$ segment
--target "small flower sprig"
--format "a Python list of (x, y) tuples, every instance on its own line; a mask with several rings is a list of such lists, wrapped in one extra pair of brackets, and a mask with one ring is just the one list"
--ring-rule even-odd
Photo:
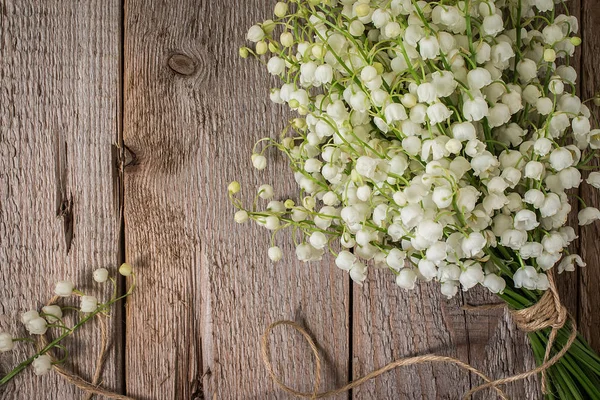
[[(43, 336), (51, 329), (56, 329), (56, 337), (47, 344), (40, 340), (35, 340), (30, 337), (18, 338), (7, 332), (0, 332), (0, 352), (7, 352), (13, 350), (17, 342), (29, 342), (40, 345), (37, 352), (19, 364), (11, 371), (0, 379), (0, 386), (5, 385), (17, 375), (31, 365), (35, 375), (40, 376), (49, 373), (54, 365), (64, 363), (68, 356), (60, 360), (54, 360), (50, 355), (53, 349), (59, 349), (68, 354), (66, 347), (62, 345), (63, 340), (72, 335), (87, 323), (97, 316), (102, 315), (109, 315), (111, 306), (132, 294), (135, 288), (135, 275), (132, 268), (129, 264), (123, 263), (118, 270), (120, 275), (132, 278), (132, 282), (125, 294), (119, 295), (117, 282), (115, 278), (110, 276), (109, 271), (105, 268), (99, 268), (93, 272), (93, 279), (98, 283), (110, 282), (113, 287), (111, 298), (101, 304), (96, 296), (88, 295), (77, 289), (71, 281), (57, 281), (54, 291), (56, 297), (40, 310), (31, 310), (21, 314), (21, 320), (30, 335)], [(77, 295), (80, 299), (80, 307), (64, 306), (53, 304), (56, 298), (66, 298)], [(63, 319), (66, 311), (75, 311), (79, 317), (79, 321), (69, 328)]]

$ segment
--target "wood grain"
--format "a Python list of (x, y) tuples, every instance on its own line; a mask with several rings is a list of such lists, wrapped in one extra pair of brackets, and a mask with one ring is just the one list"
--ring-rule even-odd
[[(1, 305), (0, 330), (24, 333), (15, 316), (39, 305), (50, 295), (53, 281), (70, 278), (86, 289), (91, 288), (89, 273), (100, 266), (111, 267), (120, 262), (121, 197), (124, 189), (125, 243), (127, 260), (139, 270), (139, 288), (128, 303), (125, 331), (118, 311), (111, 322), (112, 348), (102, 383), (139, 399), (251, 399), (290, 398), (272, 384), (260, 360), (259, 338), (269, 323), (288, 318), (305, 324), (320, 346), (325, 365), (322, 390), (336, 388), (397, 358), (434, 352), (459, 358), (495, 377), (508, 376), (534, 366), (528, 342), (504, 312), (466, 313), (460, 310), (462, 303), (479, 304), (496, 301), (482, 288), (455, 299), (445, 301), (436, 284), (420, 284), (414, 292), (399, 290), (389, 272), (373, 269), (363, 287), (353, 284), (330, 260), (306, 265), (296, 261), (291, 239), (283, 231), (274, 240), (287, 254), (280, 264), (271, 264), (266, 255), (270, 233), (251, 224), (237, 225), (232, 221), (234, 209), (227, 198), (227, 184), (234, 179), (243, 183), (241, 198), (250, 205), (259, 184), (272, 183), (278, 199), (297, 198), (296, 186), (285, 159), (269, 150), (270, 165), (262, 173), (252, 169), (249, 155), (254, 142), (264, 136), (276, 136), (291, 115), (268, 100), (268, 90), (276, 83), (256, 61), (238, 59), (237, 51), (249, 26), (271, 16), (272, 1), (250, 0), (242, 2), (109, 0), (63, 1), (4, 0), (0, 2), (0, 286), (4, 289)], [(448, 365), (424, 365), (395, 370), (340, 397), (345, 398), (455, 399), (480, 382), (477, 378)], [(600, 352), (600, 296), (596, 287), (600, 277), (599, 229), (597, 224), (579, 229), (580, 241), (571, 248), (582, 253), (588, 267), (560, 277), (562, 298), (578, 319), (582, 333)], [(570, 12), (580, 17), (584, 44), (574, 57), (584, 100), (600, 90), (600, 39), (595, 31), (600, 12), (594, 0), (569, 0)], [(298, 389), (311, 391), (314, 377), (314, 361), (308, 348), (298, 334), (280, 328), (272, 335), (271, 348), (275, 368), (285, 382)], [(53, 374), (39, 379), (28, 371), (0, 391), (2, 399), (39, 398), (76, 399), (82, 394)], [(89, 377), (97, 350), (95, 333), (87, 329), (70, 346), (77, 372)], [(507, 386), (510, 398), (540, 398), (538, 378)], [(2, 354), (0, 368), (3, 373), (28, 353), (22, 344), (14, 354)], [(122, 182), (118, 170), (121, 117), (127, 168)], [(578, 192), (590, 206), (600, 207), (598, 190), (584, 186)], [(124, 69), (120, 68), (121, 32), (124, 36)], [(493, 395), (488, 391), (474, 397), (484, 400)], [(120, 108), (120, 81), (124, 94), (122, 114)]]
[[(457, 301), (445, 302), (439, 292), (439, 287), (433, 284), (420, 284), (413, 292), (407, 292), (396, 286), (393, 275), (387, 270), (371, 270), (369, 278), (363, 287), (354, 287), (353, 350), (353, 376), (357, 378), (398, 358), (435, 353), (467, 360), (468, 349), (464, 318)], [(379, 378), (353, 390), (353, 398), (359, 399), (390, 398), (435, 398), (454, 399), (459, 398), (469, 388), (469, 374), (452, 366), (438, 364), (434, 365), (425, 364), (417, 366), (397, 369)]]
[[(580, 331), (596, 351), (600, 351), (600, 302), (600, 296), (598, 292), (598, 282), (600, 282), (600, 248), (598, 240), (600, 236), (600, 227), (597, 223), (580, 228), (580, 239), (582, 255), (588, 266), (580, 270), (579, 321)], [(582, 0), (582, 36), (583, 40), (582, 59), (582, 95), (583, 99), (591, 98), (600, 91), (600, 66), (598, 62), (598, 56), (600, 52), (600, 37), (598, 33), (598, 24), (600, 20), (600, 10), (596, 2), (592, 0)], [(580, 193), (587, 205), (600, 208), (600, 198), (598, 190), (583, 183)], [(592, 120), (594, 128), (600, 128), (600, 108), (588, 103), (595, 118)], [(599, 165), (597, 159), (595, 164)], [(583, 176), (587, 178), (588, 173)]]
[[(38, 308), (52, 296), (54, 282), (65, 279), (74, 281), (81, 290), (106, 296), (110, 289), (100, 290), (91, 279), (92, 270), (101, 267), (116, 269), (119, 261), (120, 207), (117, 196), (116, 161), (112, 156), (114, 144), (118, 141), (118, 119), (120, 16), (119, 1), (9, 1), (0, 1), (0, 266), (0, 286), (2, 290), (0, 329), (22, 336), (26, 335), (19, 318), (22, 312)], [(2, 399), (77, 399), (83, 394), (53, 373), (39, 379), (28, 369), (0, 391)], [(64, 343), (72, 354), (67, 366), (88, 379), (92, 375), (99, 342), (99, 333), (89, 326)], [(110, 322), (111, 350), (103, 376), (103, 385), (114, 390), (122, 390), (120, 313), (116, 312)], [(0, 359), (2, 373), (9, 371), (17, 363), (33, 353), (31, 346), (19, 343), (14, 352), (3, 354)]]
[[(233, 226), (234, 209), (227, 197), (227, 184), (234, 179), (244, 183), (243, 198), (249, 203), (258, 183), (272, 182), (280, 199), (293, 194), (294, 182), (283, 158), (276, 157), (265, 173), (254, 173), (249, 159), (253, 142), (267, 135), (275, 136), (283, 128), (286, 115), (270, 104), (267, 95), (271, 82), (260, 63), (238, 59), (237, 47), (243, 44), (246, 29), (254, 22), (268, 17), (271, 11), (268, 2), (253, 0), (232, 7), (224, 3), (183, 1), (172, 7), (160, 2), (127, 1), (126, 8), (125, 85), (124, 137), (126, 146), (136, 155), (137, 163), (126, 174), (126, 206), (127, 258), (140, 269), (139, 291), (129, 304), (127, 335), (127, 392), (137, 398), (284, 398), (273, 386), (260, 359), (259, 338), (268, 324), (282, 318), (303, 321), (322, 347), (326, 362), (327, 389), (346, 382), (348, 368), (349, 326), (347, 308), (348, 279), (342, 272), (326, 264), (307, 265), (296, 262), (288, 235), (279, 236), (276, 242), (288, 252), (284, 263), (273, 265), (267, 260), (268, 232), (253, 226)], [(314, 365), (308, 347), (291, 332), (280, 330), (272, 336), (272, 353), (276, 368), (287, 382), (302, 390), (311, 390)]]

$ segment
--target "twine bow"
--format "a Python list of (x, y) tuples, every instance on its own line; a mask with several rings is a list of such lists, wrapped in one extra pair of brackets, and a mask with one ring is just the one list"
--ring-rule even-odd
[[(100, 395), (110, 399), (119, 400), (134, 400), (133, 398), (105, 389), (100, 386), (100, 381), (104, 364), (107, 354), (108, 337), (106, 323), (103, 316), (97, 313), (96, 318), (100, 326), (101, 338), (101, 343), (94, 375), (92, 381), (90, 382), (75, 374), (67, 370), (57, 363), (53, 365), (54, 370), (69, 383), (77, 387), (86, 393), (84, 399), (89, 400), (95, 395)], [(38, 342), (42, 348), (46, 347), (48, 343), (46, 335), (40, 335)], [(48, 306), (54, 304), (59, 298), (55, 295), (47, 304)], [(56, 361), (56, 358), (49, 350), (46, 354)]]
[[(509, 310), (517, 326), (521, 331), (532, 332), (552, 327), (549, 337), (543, 362), (540, 366), (526, 372), (492, 381), (483, 372), (456, 358), (432, 354), (398, 359), (347, 384), (337, 389), (324, 392), (319, 392), (321, 380), (321, 360), (317, 346), (306, 329), (292, 321), (282, 320), (269, 325), (262, 336), (261, 345), (262, 360), (271, 378), (279, 388), (290, 394), (300, 397), (314, 399), (330, 397), (345, 392), (398, 367), (428, 363), (442, 363), (453, 364), (464, 370), (471, 372), (483, 379), (485, 383), (473, 388), (465, 394), (464, 398), (469, 400), (474, 393), (487, 388), (493, 388), (501, 399), (508, 400), (508, 395), (498, 387), (508, 383), (525, 379), (538, 373), (542, 373), (542, 390), (545, 394), (547, 390), (547, 380), (546, 371), (563, 357), (574, 342), (577, 336), (577, 328), (575, 320), (569, 315), (566, 309), (562, 304), (555, 284), (553, 272), (548, 272), (549, 289), (535, 305), (522, 310)], [(269, 347), (269, 339), (273, 330), (280, 326), (287, 326), (292, 328), (302, 335), (310, 347), (315, 358), (315, 378), (312, 392), (301, 392), (286, 385), (275, 373), (271, 359)], [(567, 341), (560, 351), (550, 358), (551, 353), (558, 332), (565, 324), (570, 319), (571, 332)], [(466, 306), (465, 310), (482, 310), (502, 307), (506, 308), (505, 304), (500, 305)]]

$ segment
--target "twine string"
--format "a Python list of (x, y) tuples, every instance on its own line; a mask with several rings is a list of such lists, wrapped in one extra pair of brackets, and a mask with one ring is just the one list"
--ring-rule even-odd
[[(66, 369), (59, 364), (54, 364), (53, 367), (56, 372), (68, 382), (85, 392), (84, 400), (89, 400), (95, 395), (100, 395), (110, 399), (119, 400), (134, 400), (133, 398), (111, 391), (100, 386), (101, 377), (105, 361), (106, 361), (108, 345), (108, 335), (105, 317), (96, 313), (96, 319), (100, 325), (101, 341), (98, 357), (96, 363), (94, 375), (90, 382), (78, 375)], [(40, 335), (38, 340), (41, 347), (46, 347), (48, 343), (47, 335)], [(55, 295), (46, 305), (53, 305), (60, 298)], [(50, 356), (55, 363), (57, 359), (50, 350), (46, 354)]]
[[(427, 363), (451, 363), (467, 371), (474, 373), (488, 383), (493, 382), (485, 374), (468, 364), (458, 359), (450, 357), (431, 354), (399, 359), (392, 362), (380, 368), (337, 389), (318, 393), (321, 379), (321, 359), (319, 355), (318, 348), (308, 332), (300, 325), (292, 321), (283, 320), (271, 324), (266, 330), (262, 338), (261, 348), (263, 361), (272, 380), (283, 390), (298, 397), (314, 399), (324, 398), (336, 395), (362, 385), (366, 382), (394, 369), (405, 366)], [(268, 344), (271, 333), (275, 328), (283, 325), (291, 327), (303, 336), (310, 347), (313, 353), (315, 360), (315, 382), (313, 392), (305, 392), (299, 391), (288, 386), (275, 374), (271, 358)], [(508, 400), (508, 396), (499, 388), (494, 385), (494, 388), (502, 400)]]
[[(486, 382), (472, 389), (463, 397), (468, 400), (476, 392), (489, 388), (493, 388), (501, 399), (508, 400), (508, 395), (498, 387), (509, 383), (525, 379), (538, 373), (542, 373), (542, 392), (547, 393), (547, 369), (558, 362), (566, 353), (574, 342), (577, 336), (577, 328), (575, 320), (570, 316), (561, 302), (555, 283), (553, 272), (548, 272), (549, 288), (539, 301), (532, 306), (522, 310), (509, 310), (517, 326), (521, 330), (527, 332), (534, 332), (551, 327), (543, 363), (537, 367), (528, 371), (508, 377), (495, 380), (491, 380), (483, 372), (468, 364), (456, 358), (432, 354), (398, 359), (351, 382), (339, 388), (323, 392), (319, 392), (321, 380), (321, 358), (316, 344), (307, 330), (295, 322), (286, 320), (277, 321), (268, 326), (261, 339), (261, 346), (262, 360), (271, 378), (279, 388), (290, 394), (300, 397), (313, 399), (324, 398), (346, 392), (396, 368), (427, 363), (440, 363), (453, 364), (480, 377)], [(279, 326), (289, 326), (302, 335), (311, 349), (315, 359), (315, 374), (313, 392), (302, 392), (287, 386), (275, 373), (269, 349), (269, 341), (272, 331)], [(558, 332), (569, 319), (571, 326), (571, 332), (565, 345), (554, 356), (550, 357)], [(464, 310), (490, 310), (508, 307), (505, 303), (479, 306), (464, 306)]]

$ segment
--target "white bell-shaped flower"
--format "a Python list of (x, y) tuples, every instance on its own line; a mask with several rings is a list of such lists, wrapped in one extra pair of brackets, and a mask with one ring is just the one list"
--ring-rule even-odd
[(498, 275), (493, 274), (486, 275), (482, 284), (486, 287), (493, 293), (502, 293), (506, 286), (506, 281)]
[(414, 289), (417, 278), (417, 274), (413, 270), (409, 268), (403, 268), (399, 273), (396, 278), (396, 284), (402, 288), (410, 290)]

